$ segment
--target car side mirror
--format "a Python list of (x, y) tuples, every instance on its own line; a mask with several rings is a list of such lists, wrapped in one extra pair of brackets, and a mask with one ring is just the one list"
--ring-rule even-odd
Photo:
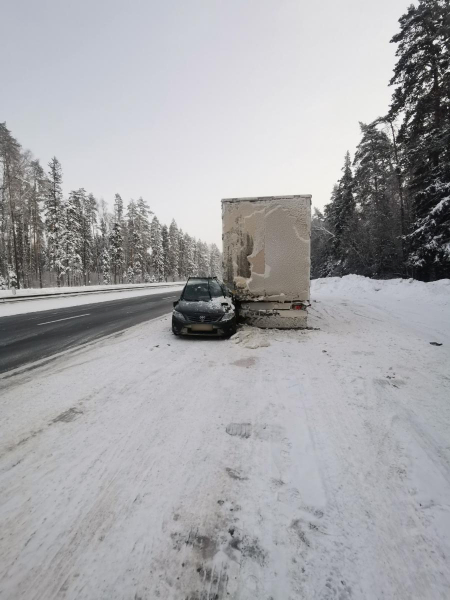
[(179, 301), (178, 300), (174, 302), (173, 301), (173, 306), (174, 308), (178, 305)]

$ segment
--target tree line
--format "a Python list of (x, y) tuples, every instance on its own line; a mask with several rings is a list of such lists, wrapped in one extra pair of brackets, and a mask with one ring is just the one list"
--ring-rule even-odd
[(126, 208), (120, 194), (115, 195), (113, 213), (109, 210), (107, 202), (97, 199), (83, 188), (73, 190), (65, 198), (62, 189), (63, 177), (61, 165), (56, 157), (50, 161), (47, 173), (29, 151), (24, 151), (4, 123), (0, 123), (0, 287), (27, 288), (31, 287), (88, 285), (94, 283), (134, 283), (184, 279), (191, 275), (210, 276), (221, 276), (221, 253), (215, 244), (209, 245), (182, 231), (173, 219), (169, 227), (159, 221), (143, 198), (128, 201)]
[(398, 45), (396, 53), (397, 60), (390, 83), (394, 91), (388, 113), (369, 124), (360, 123), (361, 138), (352, 160), (347, 151), (341, 177), (333, 189), (330, 201), (322, 213), (316, 209), (312, 221), (311, 253), (313, 278), (354, 273), (376, 278), (413, 277), (424, 280), (433, 280), (450, 276), (450, 0), (419, 0), (418, 6), (412, 5), (399, 20), (400, 30), (390, 41)]

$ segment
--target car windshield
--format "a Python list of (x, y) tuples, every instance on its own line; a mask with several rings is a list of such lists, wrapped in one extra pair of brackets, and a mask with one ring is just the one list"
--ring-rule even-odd
[(212, 298), (216, 298), (224, 296), (223, 295), (223, 291), (220, 285), (217, 281), (213, 280), (209, 280), (209, 290)]
[(189, 280), (186, 285), (183, 294), (183, 300), (188, 301), (209, 301), (213, 298), (220, 297), (223, 295), (222, 289), (219, 283), (214, 280), (202, 280)]

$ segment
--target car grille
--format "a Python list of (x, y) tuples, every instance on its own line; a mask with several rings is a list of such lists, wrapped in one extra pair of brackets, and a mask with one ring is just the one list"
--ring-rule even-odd
[(189, 322), (196, 323), (202, 323), (209, 324), (218, 322), (221, 318), (221, 315), (202, 315), (192, 314), (190, 315), (186, 315), (187, 318)]

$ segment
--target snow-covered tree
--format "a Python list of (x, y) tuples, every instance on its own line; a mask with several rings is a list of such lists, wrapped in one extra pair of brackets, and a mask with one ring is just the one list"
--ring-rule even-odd
[(397, 180), (394, 168), (392, 143), (384, 131), (379, 130), (376, 124), (367, 125), (361, 124), (362, 138), (356, 150), (354, 162), (355, 169), (354, 186), (356, 201), (359, 211), (359, 222), (363, 235), (363, 247), (359, 248), (359, 255), (364, 256), (366, 275), (374, 277), (383, 277), (396, 274), (402, 270), (401, 222), (397, 190)]
[(167, 225), (163, 225), (161, 229), (161, 237), (163, 256), (163, 277), (166, 282), (170, 274), (170, 250), (169, 235), (169, 231)]
[(352, 240), (354, 232), (355, 222), (355, 211), (356, 207), (354, 195), (354, 183), (350, 155), (347, 151), (345, 158), (342, 177), (334, 188), (332, 194), (331, 201), (325, 208), (325, 215), (327, 220), (334, 235), (331, 241), (333, 259), (337, 270), (337, 274), (342, 274), (347, 272), (351, 249), (353, 248)]
[(130, 265), (127, 270), (126, 273), (126, 277), (127, 283), (133, 283), (135, 282), (135, 278), (134, 271), (133, 267)]
[(101, 267), (102, 279), (104, 284), (111, 284), (111, 276), (110, 271), (111, 259), (106, 245), (103, 249), (101, 256)]
[(218, 267), (210, 253), (210, 247), (178, 229), (174, 219), (169, 228), (154, 218), (152, 228), (149, 220), (153, 214), (141, 196), (137, 202), (131, 200), (125, 217), (122, 197), (117, 193), (114, 198), (114, 209), (110, 211), (104, 199), (97, 201), (92, 193), (87, 194), (84, 188), (73, 190), (64, 199), (62, 185), (62, 168), (56, 157), (50, 161), (48, 176), (29, 151), (25, 151), (8, 130), (5, 123), (0, 123), (0, 277), (8, 281), (8, 265), (12, 266), (17, 287), (43, 286), (56, 281), (58, 285), (88, 284), (95, 272), (97, 282), (110, 280), (113, 273), (115, 283), (131, 278), (130, 265), (132, 269), (134, 281), (168, 278), (177, 279), (191, 274), (216, 272)]
[(124, 205), (121, 197), (120, 194), (116, 193), (115, 195), (114, 202), (114, 221), (120, 224), (121, 226), (123, 219)]
[(117, 283), (117, 278), (121, 275), (124, 263), (123, 237), (122, 237), (120, 224), (117, 221), (113, 226), (112, 230), (109, 237), (110, 250), (110, 254), (112, 270), (114, 275), (114, 283)]
[(19, 248), (18, 223), (20, 219), (20, 207), (21, 150), (21, 146), (6, 127), (6, 123), (0, 123), (0, 156), (2, 167), (0, 186), (1, 209), (0, 213), (1, 223), (1, 250), (0, 255), (2, 271), (6, 276), (8, 263), (13, 263), (17, 279), (17, 287), (20, 287), (20, 272), (21, 260)]
[(315, 208), (311, 220), (311, 276), (313, 279), (321, 277), (326, 277), (332, 274), (334, 269), (334, 262), (332, 256), (332, 249), (331, 242), (334, 236), (331, 230), (331, 226), (327, 221), (322, 212)]
[(403, 118), (398, 137), (407, 179), (408, 192), (412, 203), (413, 223), (412, 230), (407, 237), (409, 252), (408, 262), (415, 274), (427, 279), (449, 276), (450, 268), (450, 44), (450, 5), (448, 0), (419, 0), (418, 5), (411, 5), (399, 21), (401, 30), (390, 40), (398, 45), (396, 53), (398, 59), (390, 84), (395, 87), (388, 119)]
[(218, 248), (216, 244), (212, 243), (210, 249), (209, 273), (209, 274), (214, 277), (222, 278), (222, 258), (221, 253)]
[(136, 211), (136, 217), (137, 221), (136, 226), (139, 236), (136, 240), (136, 246), (135, 250), (138, 255), (138, 259), (140, 264), (141, 273), (144, 274), (149, 272), (150, 266), (150, 257), (149, 252), (151, 244), (150, 226), (149, 217), (153, 214), (150, 210), (148, 205), (141, 196), (137, 202)]
[(196, 241), (196, 250), (195, 254), (196, 264), (196, 273), (200, 276), (208, 276), (210, 269), (210, 262), (209, 249), (206, 243), (205, 243), (200, 240)]
[(195, 239), (185, 232), (183, 240), (183, 246), (184, 268), (184, 277), (188, 277), (196, 275), (196, 271), (195, 254), (196, 246)]
[(175, 220), (172, 220), (169, 229), (169, 238), (168, 261), (168, 268), (169, 276), (176, 280), (179, 278), (179, 262), (180, 258), (179, 247), (179, 231)]
[(187, 276), (187, 264), (185, 250), (185, 235), (181, 227), (178, 232), (178, 266), (177, 268), (178, 274), (181, 279), (185, 279)]
[(42, 273), (45, 261), (45, 242), (44, 233), (43, 210), (47, 185), (46, 177), (43, 169), (38, 160), (33, 160), (30, 164), (30, 198), (29, 202), (30, 254), (32, 257), (32, 267), (40, 287), (43, 287)]
[(127, 236), (126, 251), (126, 264), (133, 269), (138, 249), (137, 247), (141, 245), (139, 230), (138, 216), (136, 204), (134, 200), (131, 200), (128, 204), (127, 208), (126, 227)]
[(81, 227), (82, 215), (82, 196), (79, 190), (75, 190), (70, 193), (65, 206), (65, 226), (60, 239), (64, 249), (64, 271), (67, 277), (68, 285), (72, 284), (76, 285), (80, 283), (83, 267), (80, 253), (82, 245)]
[(78, 191), (81, 205), (81, 217), (80, 224), (81, 244), (80, 253), (82, 260), (84, 283), (86, 286), (89, 282), (89, 277), (91, 269), (93, 265), (93, 248), (92, 223), (95, 218), (95, 214), (96, 206), (92, 204), (84, 189), (80, 188)]
[(18, 288), (18, 280), (17, 275), (12, 265), (8, 264), (8, 276), (9, 288), (14, 290)]
[(49, 171), (48, 176), (49, 184), (47, 190), (45, 201), (45, 221), (47, 236), (48, 262), (49, 268), (56, 273), (56, 280), (58, 288), (61, 284), (61, 276), (64, 271), (64, 266), (65, 258), (62, 240), (64, 234), (65, 218), (62, 189), (62, 170), (61, 165), (55, 156), (49, 163)]
[(162, 241), (161, 228), (158, 218), (155, 215), (151, 223), (150, 235), (151, 237), (151, 262), (153, 273), (157, 281), (161, 281), (163, 279), (164, 271), (164, 261)]

